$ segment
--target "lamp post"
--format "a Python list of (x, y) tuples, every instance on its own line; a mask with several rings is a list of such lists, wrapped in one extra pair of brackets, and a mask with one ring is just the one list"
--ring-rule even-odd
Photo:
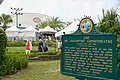
[(24, 14), (19, 12), (23, 10), (23, 8), (12, 8), (11, 6), (11, 10), (15, 11), (16, 12), (11, 12), (11, 14), (16, 15), (16, 26), (18, 29), (18, 15), (22, 15)]
[(0, 0), (0, 4), (3, 4), (1, 3), (5, 0)]

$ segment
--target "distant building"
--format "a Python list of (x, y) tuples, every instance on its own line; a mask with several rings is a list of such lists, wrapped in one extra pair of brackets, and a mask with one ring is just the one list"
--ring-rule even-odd
[[(28, 31), (28, 30), (24, 32), (21, 30), (24, 30), (28, 28), (29, 26), (33, 26), (31, 27), (36, 28), (37, 25), (42, 21), (46, 21), (52, 17), (43, 14), (35, 13), (23, 13), (23, 15), (19, 15), (18, 18), (18, 29), (16, 29), (16, 31), (14, 26), (16, 26), (16, 16), (15, 15), (11, 15), (13, 20), (13, 22), (7, 25), (7, 28), (9, 28), (7, 32), (6, 30), (8, 41), (22, 41), (26, 39), (30, 39), (30, 40), (34, 41), (38, 40), (39, 36), (39, 33), (37, 32), (31, 31), (33, 32)], [(18, 31), (19, 28), (21, 31)], [(34, 32), (33, 34), (31, 33)], [(34, 33), (34, 37), (33, 35)]]
[[(19, 15), (18, 18), (18, 25), (20, 28), (29, 26), (30, 25), (34, 27), (35, 28), (38, 24), (39, 23), (42, 21), (46, 21), (52, 17), (42, 14), (36, 13), (23, 13), (23, 15)], [(15, 15), (12, 15), (13, 22), (10, 24), (8, 25), (11, 26), (15, 26), (16, 24), (16, 19)]]

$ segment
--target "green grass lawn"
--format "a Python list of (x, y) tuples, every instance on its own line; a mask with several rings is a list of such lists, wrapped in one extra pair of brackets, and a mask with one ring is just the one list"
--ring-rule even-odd
[(6, 76), (1, 80), (76, 80), (74, 78), (63, 75), (62, 76), (58, 70), (59, 70), (59, 61), (53, 61), (41, 62), (35, 61), (37, 62), (29, 62), (28, 69), (23, 70), (13, 75), (7, 76)]
[[(7, 47), (7, 48), (9, 52), (20, 51), (25, 51), (25, 47)], [(37, 46), (33, 46), (32, 49), (32, 50), (36, 50), (37, 52), (38, 48)], [(55, 48), (51, 47), (49, 47), (49, 50), (57, 50)]]

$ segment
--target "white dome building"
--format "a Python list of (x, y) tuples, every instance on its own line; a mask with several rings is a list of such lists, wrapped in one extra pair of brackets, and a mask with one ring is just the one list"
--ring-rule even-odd
[[(18, 25), (20, 28), (24, 26), (25, 27), (26, 25), (26, 27), (30, 25), (34, 27), (36, 27), (37, 24), (42, 21), (46, 21), (52, 17), (42, 14), (36, 13), (23, 13), (23, 15), (18, 15)], [(15, 15), (12, 16), (13, 20), (13, 24), (12, 22), (11, 25), (16, 25), (16, 19)]]
[[(8, 41), (12, 41), (10, 40), (14, 41), (11, 39), (16, 38), (17, 38), (17, 41), (22, 41), (22, 40), (30, 38), (34, 41), (36, 41), (38, 39), (39, 35), (37, 32), (38, 31), (34, 31), (37, 29), (35, 29), (38, 24), (42, 21), (46, 21), (52, 17), (43, 14), (35, 13), (23, 13), (23, 15), (18, 15), (18, 27), (14, 28), (11, 26), (16, 26), (16, 16), (14, 15), (12, 15), (13, 22), (7, 25), (8, 27), (6, 32), (7, 32)], [(30, 36), (27, 34), (30, 34), (32, 32), (34, 33), (34, 36)], [(10, 35), (14, 35), (16, 30), (17, 31), (17, 35), (16, 33), (17, 36), (12, 36)], [(29, 30), (27, 29), (31, 30), (33, 31), (27, 31), (24, 30)], [(18, 30), (16, 29), (20, 29), (22, 31), (18, 31)], [(31, 32), (29, 33), (27, 32)], [(33, 27), (30, 27), (31, 26)]]

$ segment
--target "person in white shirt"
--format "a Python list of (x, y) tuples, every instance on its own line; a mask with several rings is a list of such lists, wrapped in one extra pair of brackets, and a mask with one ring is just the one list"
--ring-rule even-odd
[(61, 49), (61, 43), (62, 42), (58, 41), (58, 45), (57, 46), (59, 52)]
[(51, 37), (50, 36), (48, 37), (51, 42)]

